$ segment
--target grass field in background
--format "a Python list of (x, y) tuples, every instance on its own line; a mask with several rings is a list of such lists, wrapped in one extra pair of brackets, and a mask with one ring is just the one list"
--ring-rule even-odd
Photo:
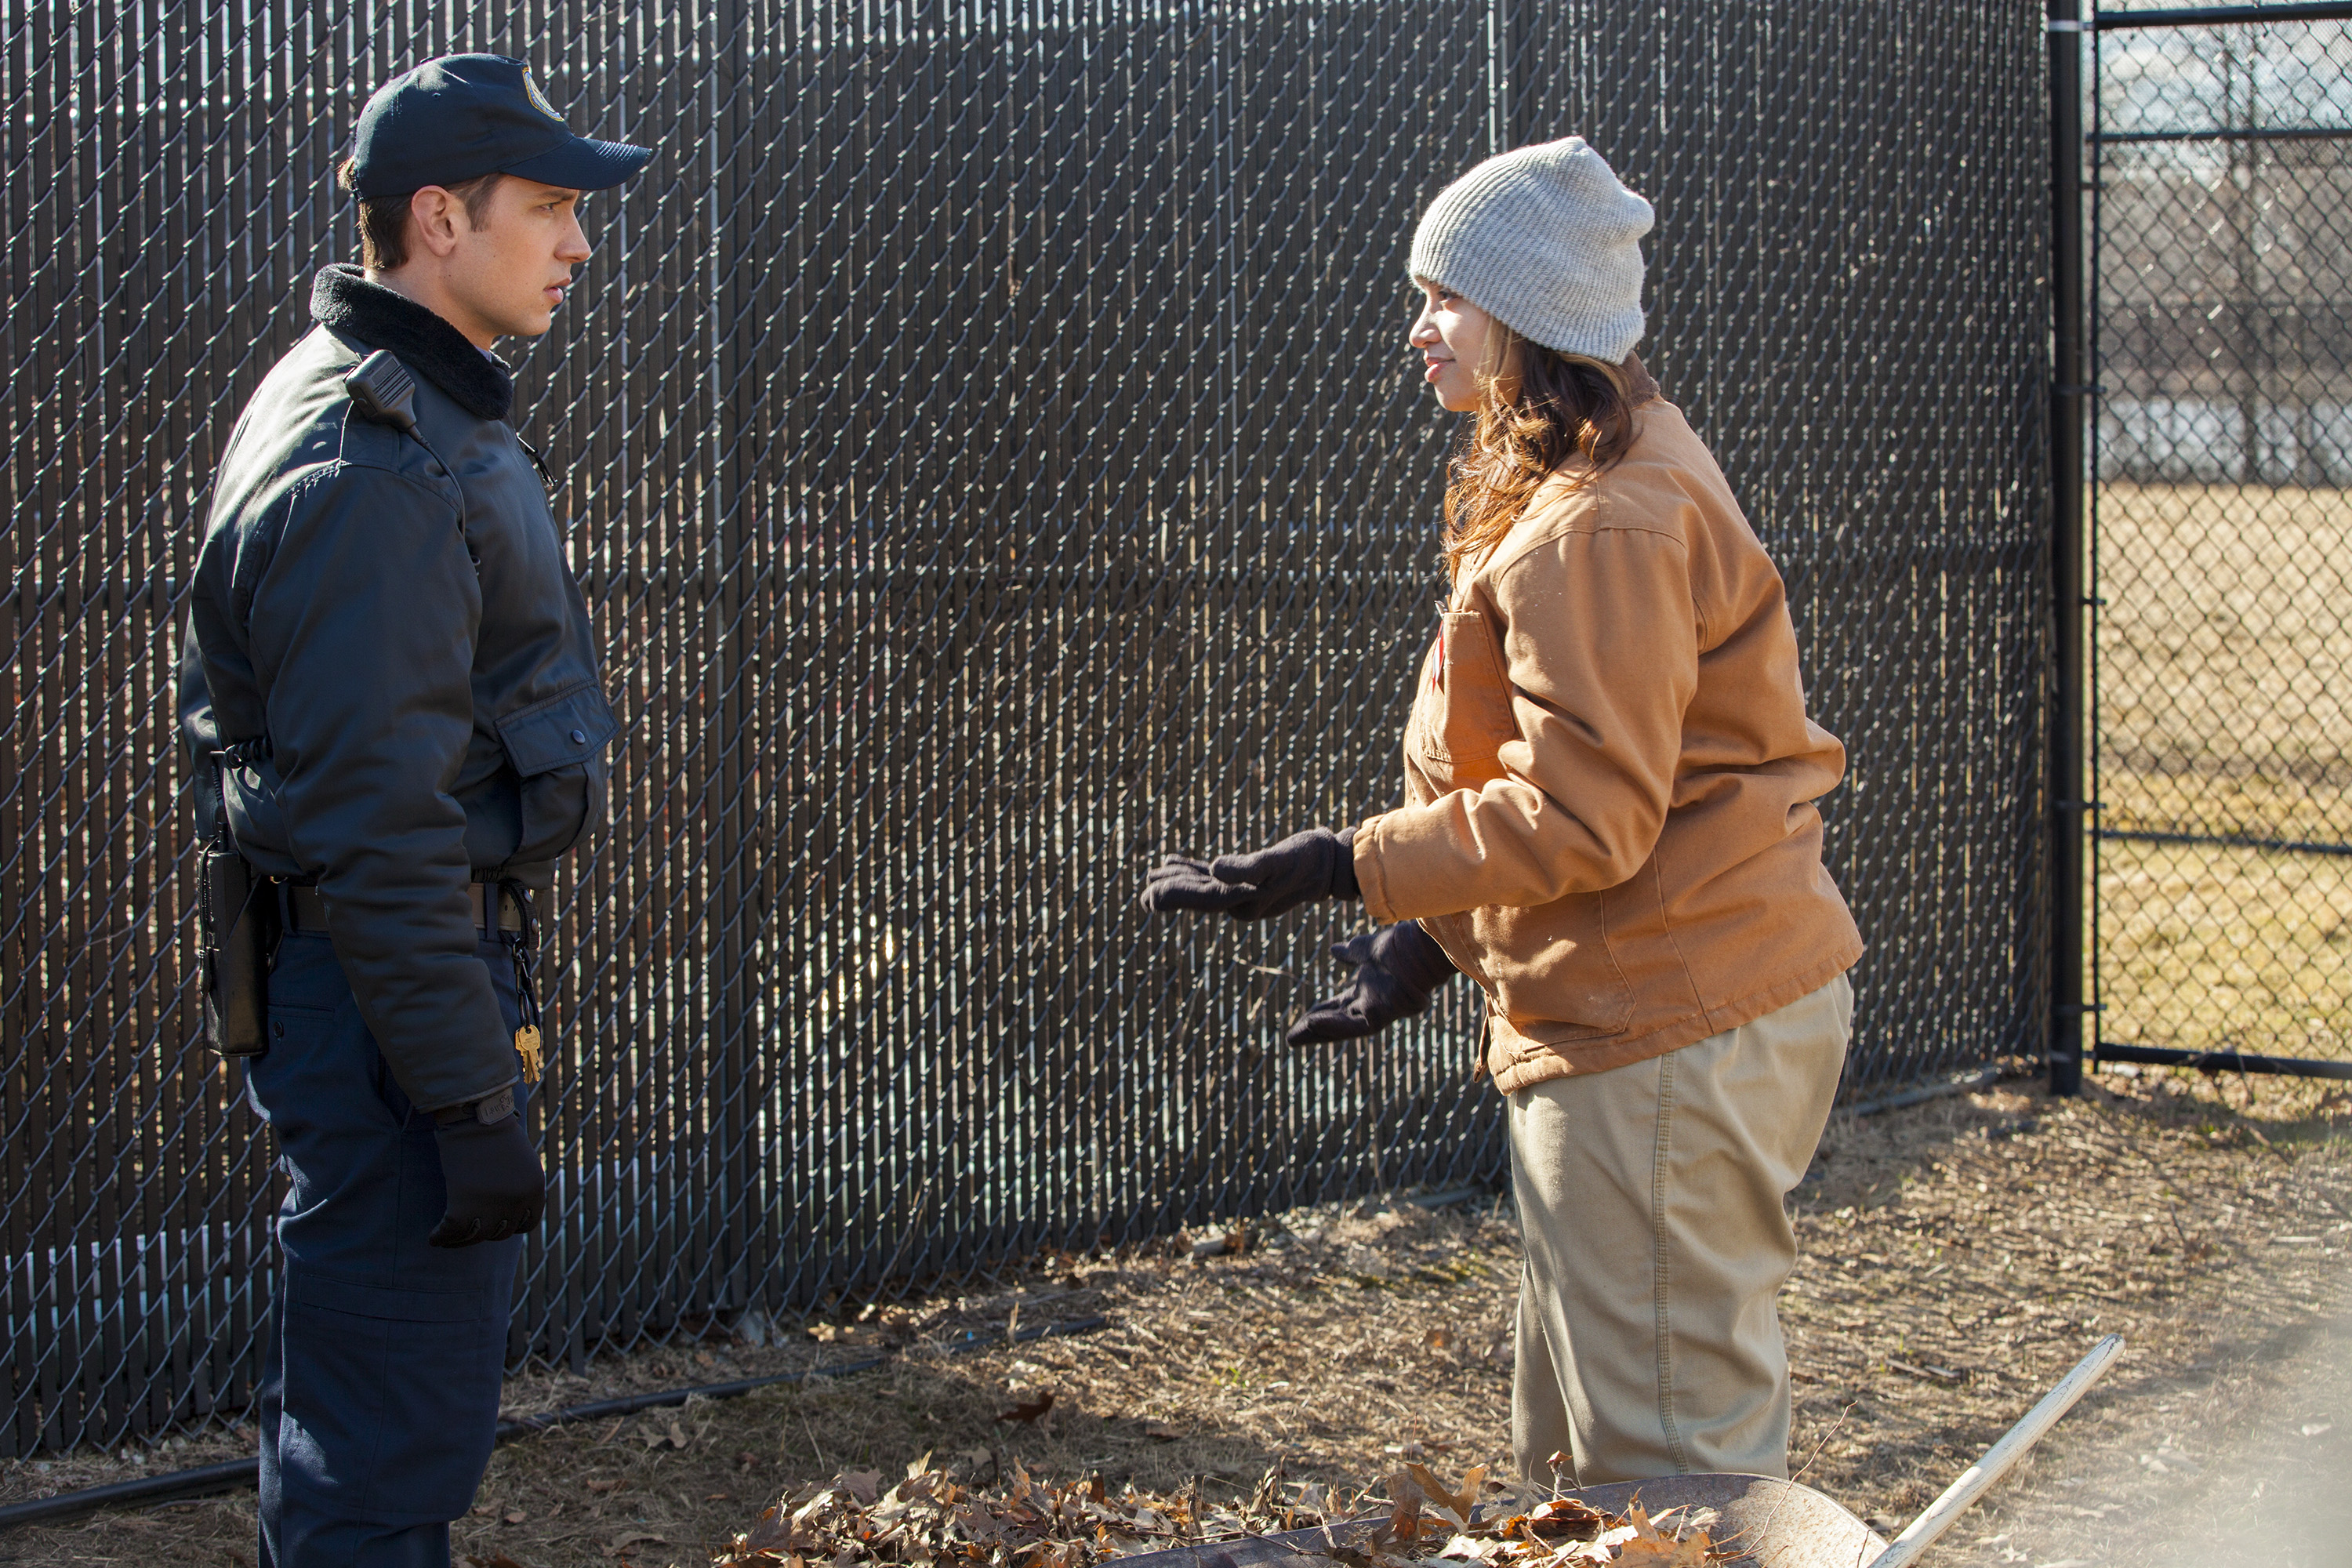
[[(2099, 825), (2107, 830), (2352, 845), (2352, 491), (2214, 485), (2162, 486), (2109, 482), (2099, 489), (2097, 716)], [(2231, 845), (2107, 839), (2097, 846), (2102, 1038), (2141, 1044), (2339, 1058), (2352, 1053), (2352, 857)]]

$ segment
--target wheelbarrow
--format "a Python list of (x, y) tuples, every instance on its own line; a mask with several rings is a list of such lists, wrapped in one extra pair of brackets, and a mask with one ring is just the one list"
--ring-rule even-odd
[[(1801, 1483), (1757, 1475), (1702, 1473), (1592, 1486), (1562, 1493), (1609, 1513), (1622, 1514), (1635, 1499), (1662, 1528), (1701, 1522), (1717, 1546), (1737, 1553), (1721, 1561), (1724, 1568), (1906, 1568), (2011, 1468), (2110, 1366), (2124, 1347), (2121, 1335), (2105, 1337), (2021, 1420), (1890, 1542), (1830, 1497)], [(1271, 1536), (1142, 1553), (1121, 1561), (1121, 1568), (1276, 1568), (1299, 1552), (1323, 1555), (1363, 1543), (1386, 1520), (1382, 1515)]]

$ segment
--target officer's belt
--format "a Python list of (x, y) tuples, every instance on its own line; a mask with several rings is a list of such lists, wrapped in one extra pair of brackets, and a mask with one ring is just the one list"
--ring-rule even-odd
[[(280, 884), (286, 928), (289, 931), (325, 934), (329, 929), (325, 906), (316, 886)], [(524, 912), (510, 891), (499, 886), (498, 892), (498, 931), (519, 932), (525, 929)], [(473, 923), (478, 931), (489, 931), (486, 914), (488, 884), (467, 883)]]

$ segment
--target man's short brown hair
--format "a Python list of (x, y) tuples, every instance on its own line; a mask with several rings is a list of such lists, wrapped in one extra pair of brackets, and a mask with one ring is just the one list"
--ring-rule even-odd
[[(408, 260), (408, 229), (413, 193), (359, 198), (360, 260), (362, 267), (373, 270), (395, 270)], [(464, 203), (470, 229), (479, 230), (494, 189), (504, 175), (496, 172), (467, 180), (451, 183), (444, 187)], [(337, 171), (337, 183), (343, 190), (356, 194), (352, 161), (345, 160)]]

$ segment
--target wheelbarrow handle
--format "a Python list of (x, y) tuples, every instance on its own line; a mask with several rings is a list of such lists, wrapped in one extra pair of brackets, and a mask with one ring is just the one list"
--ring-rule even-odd
[(2122, 1335), (2111, 1334), (2102, 1339), (2045, 1396), (1902, 1531), (1867, 1568), (1905, 1568), (1993, 1485), (2082, 1397), (2119, 1355), (2125, 1344)]

